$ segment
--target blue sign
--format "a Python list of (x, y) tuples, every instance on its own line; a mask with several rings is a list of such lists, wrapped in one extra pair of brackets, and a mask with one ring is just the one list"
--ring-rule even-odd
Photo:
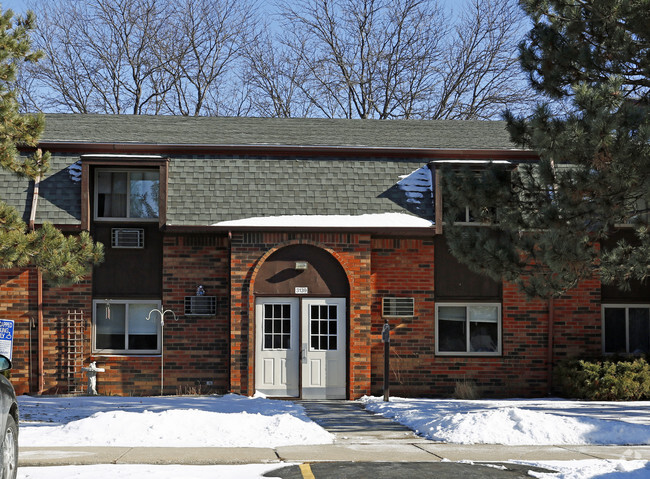
[(11, 360), (12, 360), (13, 343), (14, 331), (14, 321), (10, 320), (0, 319), (0, 354), (5, 356)]

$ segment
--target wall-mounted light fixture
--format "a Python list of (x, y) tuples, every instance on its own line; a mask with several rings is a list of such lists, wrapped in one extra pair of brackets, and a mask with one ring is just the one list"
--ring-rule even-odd
[(295, 270), (307, 270), (308, 268), (308, 263), (305, 261), (297, 261), (295, 264)]

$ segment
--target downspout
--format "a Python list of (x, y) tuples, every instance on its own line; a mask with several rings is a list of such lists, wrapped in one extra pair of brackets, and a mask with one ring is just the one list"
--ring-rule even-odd
[(232, 392), (232, 343), (231, 339), (232, 323), (232, 306), (231, 302), (232, 286), (232, 231), (228, 230), (228, 237), (227, 253), (228, 259), (227, 263), (228, 267), (227, 296), (227, 310), (228, 332), (227, 336), (228, 342), (228, 346), (227, 346), (229, 354), (227, 387), (229, 392)]
[[(43, 280), (41, 270), (37, 268), (37, 320), (38, 326), (37, 330), (38, 346), (38, 371), (37, 375), (38, 379), (38, 389), (37, 394), (42, 394), (44, 389), (44, 365), (43, 326)], [(41, 176), (38, 174), (34, 180), (34, 185), (29, 223), (29, 231), (35, 231), (35, 222), (40, 186)], [(31, 355), (30, 360), (31, 363)]]
[(548, 334), (547, 357), (547, 373), (548, 377), (547, 382), (547, 393), (549, 396), (552, 394), (553, 386), (553, 347), (554, 325), (554, 298), (551, 296), (548, 300)]

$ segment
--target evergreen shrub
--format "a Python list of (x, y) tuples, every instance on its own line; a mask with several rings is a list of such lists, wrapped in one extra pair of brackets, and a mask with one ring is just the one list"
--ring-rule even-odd
[(556, 384), (560, 394), (564, 396), (579, 399), (613, 401), (630, 401), (650, 399), (650, 364), (643, 358), (608, 358), (601, 360), (570, 360), (562, 363), (556, 370)]

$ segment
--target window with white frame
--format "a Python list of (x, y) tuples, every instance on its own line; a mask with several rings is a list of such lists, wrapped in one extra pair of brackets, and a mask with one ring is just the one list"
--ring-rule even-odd
[(96, 171), (94, 200), (95, 208), (95, 218), (99, 220), (104, 219), (126, 219), (153, 220), (159, 217), (159, 199), (160, 183), (158, 170), (133, 170), (99, 169)]
[(645, 304), (643, 305), (603, 305), (603, 349), (605, 353), (641, 354), (650, 352), (650, 305)]
[(161, 353), (161, 323), (159, 313), (153, 312), (150, 316), (150, 312), (156, 309), (160, 310), (161, 306), (160, 301), (144, 300), (94, 300), (93, 329), (93, 353), (102, 353), (133, 354)]
[(442, 355), (446, 354), (453, 355), (497, 355), (501, 353), (501, 305), (497, 303), (437, 303), (436, 308), (436, 353)]

